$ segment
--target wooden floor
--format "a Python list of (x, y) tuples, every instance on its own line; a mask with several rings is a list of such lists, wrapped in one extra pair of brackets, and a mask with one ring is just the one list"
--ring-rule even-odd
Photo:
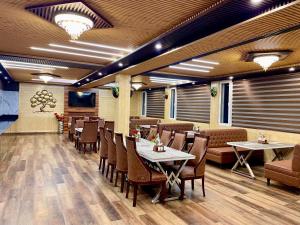
[[(225, 170), (212, 165), (207, 165), (206, 186), (206, 198), (202, 197), (200, 181), (195, 182), (195, 192), (191, 191), (189, 182), (186, 189), (187, 198), (183, 201), (174, 201), (155, 205), (151, 203), (151, 198), (156, 192), (150, 188), (139, 190), (137, 208), (132, 208), (132, 192), (129, 199), (119, 192), (119, 188), (113, 187), (98, 171), (98, 154), (79, 154), (68, 140), (62, 136), (48, 134), (31, 136), (29, 135), (19, 136), (13, 150), (1, 164), (0, 169), (0, 224), (23, 225), (45, 225), (76, 224), (80, 225), (101, 224), (174, 224), (178, 225), (185, 224), (300, 224), (300, 197), (297, 190), (274, 184), (270, 187), (266, 187), (266, 181), (262, 178), (255, 181), (231, 174), (229, 169)], [(256, 171), (259, 175), (263, 175), (262, 167)]]

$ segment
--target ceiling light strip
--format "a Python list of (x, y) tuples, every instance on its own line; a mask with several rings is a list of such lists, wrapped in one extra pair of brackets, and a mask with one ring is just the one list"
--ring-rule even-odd
[(35, 68), (22, 67), (16, 66), (5, 66), (5, 69), (15, 69), (26, 70), (30, 70), (41, 71), (41, 69)]
[(8, 67), (18, 67), (23, 68), (27, 68), (31, 69), (30, 68), (42, 70), (54, 70), (57, 68), (45, 67), (39, 67), (33, 66), (21, 65), (6, 63), (2, 63), (2, 64), (5, 68)]
[(211, 61), (196, 59), (192, 59), (192, 61), (197, 62), (210, 64), (215, 65), (220, 65), (218, 64), (220, 63)]
[(206, 69), (214, 69), (214, 67), (210, 66), (197, 65), (188, 63), (180, 63), (180, 65), (191, 67), (201, 68)]
[(113, 53), (101, 51), (92, 50), (83, 48), (80, 48), (69, 46), (57, 44), (49, 44), (49, 46), (54, 47), (61, 48), (65, 49), (74, 50), (85, 52), (100, 54), (108, 55), (112, 56), (123, 57), (124, 55), (116, 53)]
[(200, 72), (207, 73), (211, 72), (209, 70), (195, 69), (186, 67), (178, 66), (169, 66), (169, 68), (174, 69), (184, 70), (191, 71)]
[(70, 42), (83, 45), (98, 47), (103, 48), (116, 50), (120, 51), (124, 51), (130, 53), (128, 52), (133, 52), (131, 51), (133, 50), (119, 47), (116, 47), (108, 45), (93, 43), (80, 41), (74, 40), (70, 40)]
[(105, 60), (113, 61), (116, 59), (106, 57), (91, 55), (84, 54), (72, 52), (58, 50), (46, 48), (36, 47), (30, 47), (32, 50), (41, 51), (56, 53), (69, 55), (80, 56), (90, 58), (102, 59)]
[(60, 66), (45, 64), (30, 63), (24, 62), (14, 61), (4, 60), (0, 60), (0, 63), (5, 64), (7, 64), (19, 66), (25, 66), (38, 67), (36, 68), (41, 67), (53, 68), (62, 69), (69, 69), (69, 67), (61, 66)]

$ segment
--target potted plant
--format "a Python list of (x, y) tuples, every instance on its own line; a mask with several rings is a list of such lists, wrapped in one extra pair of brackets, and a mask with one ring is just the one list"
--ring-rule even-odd
[(55, 116), (58, 122), (58, 134), (63, 134), (64, 120), (64, 114), (62, 114), (54, 113)]

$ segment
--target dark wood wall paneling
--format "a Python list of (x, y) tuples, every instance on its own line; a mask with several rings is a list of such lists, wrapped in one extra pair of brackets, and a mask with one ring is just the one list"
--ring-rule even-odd
[(294, 74), (285, 74), (264, 78), (258, 78), (246, 80), (234, 81), (233, 88), (233, 114), (232, 116), (233, 126), (250, 128), (271, 130), (295, 133), (300, 133), (300, 73)]
[[(67, 129), (68, 120), (69, 116), (98, 116), (99, 102), (99, 93), (97, 89), (80, 89), (73, 87), (65, 87), (64, 90), (64, 113), (65, 117), (64, 126), (64, 131), (67, 132), (68, 128)], [(69, 91), (77, 91), (88, 92), (92, 92), (96, 93), (96, 105), (94, 108), (78, 107), (69, 107), (68, 102), (69, 101), (68, 96)]]
[(147, 91), (147, 105), (146, 116), (149, 117), (160, 118), (164, 118), (165, 99), (165, 90), (163, 89), (157, 89), (155, 90)]
[(209, 86), (207, 85), (193, 85), (195, 86), (187, 87), (177, 88), (177, 115), (176, 119), (179, 120), (197, 122), (206, 123), (210, 123), (210, 93)]

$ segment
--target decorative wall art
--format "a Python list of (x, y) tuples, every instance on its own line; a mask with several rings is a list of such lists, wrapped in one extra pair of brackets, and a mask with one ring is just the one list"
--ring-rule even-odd
[(37, 112), (53, 112), (51, 111), (46, 111), (45, 109), (48, 105), (49, 107), (49, 108), (53, 109), (57, 106), (56, 105), (57, 100), (53, 97), (53, 93), (46, 90), (41, 90), (43, 91), (37, 91), (35, 95), (30, 99), (31, 107), (34, 108), (39, 107), (39, 111), (34, 111)]

